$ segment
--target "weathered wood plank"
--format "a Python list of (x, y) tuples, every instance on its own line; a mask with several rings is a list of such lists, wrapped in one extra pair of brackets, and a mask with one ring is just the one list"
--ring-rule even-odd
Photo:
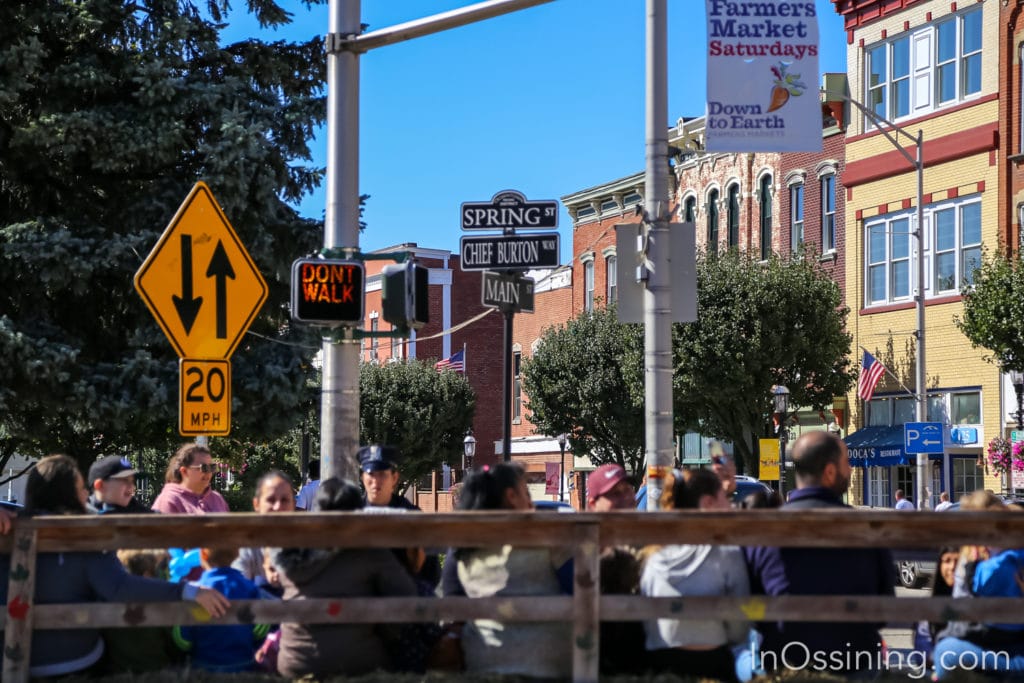
[(8, 602), (5, 606), (5, 629), (2, 680), (9, 683), (27, 683), (29, 676), (33, 622), (35, 617), (33, 604), (36, 578), (36, 530), (26, 526), (15, 527), (12, 537), (13, 549), (11, 553), (8, 581)]
[(599, 526), (595, 521), (582, 524), (578, 524), (574, 530), (573, 541), (574, 547), (573, 624), (573, 680), (577, 683), (597, 683), (599, 673), (600, 621), (600, 597)]
[[(282, 601), (234, 601), (228, 615), (215, 621), (193, 603), (87, 603), (60, 605), (36, 605), (34, 629), (154, 626), (180, 624), (278, 623), (292, 621), (308, 623), (400, 623), (404, 621), (459, 621), (492, 617), (499, 612), (505, 621), (573, 621), (575, 614), (572, 597), (548, 596), (543, 597), (461, 598), (355, 598)], [(661, 618), (695, 619), (750, 619), (760, 620), (880, 622), (945, 621), (951, 617), (971, 621), (1020, 623), (1024, 614), (1024, 599), (998, 598), (898, 598), (879, 596), (781, 596), (654, 598), (619, 595), (599, 597), (600, 619), (625, 621)]]
[[(160, 516), (44, 517), (16, 520), (16, 524), (38, 528), (38, 552), (97, 550), (115, 548), (188, 547), (204, 544), (213, 547), (277, 546), (402, 547), (413, 537), (416, 543), (431, 547), (489, 545), (499, 542), (538, 547), (564, 547), (576, 524), (599, 522), (601, 545), (627, 544), (636, 545), (671, 542), (806, 547), (878, 547), (937, 548), (943, 545), (976, 543), (1000, 546), (1024, 546), (1024, 515), (1001, 511), (939, 513), (862, 510), (829, 510), (785, 511), (754, 510), (748, 511), (708, 512), (615, 513), (563, 515), (509, 512), (384, 515), (353, 513), (290, 513), (267, 516), (248, 513), (196, 516)], [(10, 551), (11, 537), (0, 537), (0, 552)]]

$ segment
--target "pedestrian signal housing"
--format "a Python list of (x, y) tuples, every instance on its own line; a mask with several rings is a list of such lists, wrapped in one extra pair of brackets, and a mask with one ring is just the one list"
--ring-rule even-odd
[(399, 329), (420, 329), (429, 322), (429, 304), (428, 297), (429, 269), (410, 260), (404, 263), (385, 266), (382, 271), (382, 318)]
[(291, 297), (291, 312), (293, 320), (314, 324), (331, 326), (338, 325), (362, 325), (364, 316), (365, 268), (360, 261), (305, 258), (294, 261), (292, 268)]

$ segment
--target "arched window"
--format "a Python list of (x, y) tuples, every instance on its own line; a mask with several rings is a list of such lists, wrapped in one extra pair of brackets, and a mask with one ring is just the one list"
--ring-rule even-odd
[(740, 189), (738, 184), (732, 184), (728, 190), (728, 247), (736, 247), (739, 243), (740, 201)]
[(695, 196), (689, 196), (684, 203), (684, 207), (683, 218), (684, 222), (695, 222), (696, 214), (696, 205), (697, 201)]
[(606, 303), (615, 303), (617, 300), (617, 256), (611, 255), (606, 258)]
[(772, 248), (772, 176), (765, 174), (760, 181), (760, 226), (761, 248), (761, 260), (767, 260), (771, 254)]
[(717, 189), (713, 189), (708, 193), (707, 220), (707, 245), (708, 253), (717, 253), (719, 236), (719, 193)]

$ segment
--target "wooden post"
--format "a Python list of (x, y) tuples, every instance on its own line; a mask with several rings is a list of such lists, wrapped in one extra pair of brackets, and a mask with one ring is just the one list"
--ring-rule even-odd
[(2, 680), (8, 683), (27, 683), (29, 678), (33, 616), (33, 603), (36, 572), (36, 549), (37, 533), (33, 527), (16, 523), (10, 560), (7, 610), (5, 632)]
[(573, 682), (578, 683), (597, 683), (599, 675), (600, 575), (599, 552), (600, 528), (596, 521), (577, 525), (574, 530), (574, 546), (573, 645)]

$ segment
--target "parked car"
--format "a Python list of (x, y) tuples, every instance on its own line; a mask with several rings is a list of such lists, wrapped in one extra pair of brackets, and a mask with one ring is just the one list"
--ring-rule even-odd
[(575, 509), (569, 504), (561, 501), (543, 500), (533, 501), (533, 503), (536, 511), (563, 513), (574, 513)]
[(733, 504), (743, 500), (746, 496), (759, 491), (769, 494), (773, 491), (768, 485), (752, 477), (744, 475), (736, 475), (736, 489), (732, 498)]

